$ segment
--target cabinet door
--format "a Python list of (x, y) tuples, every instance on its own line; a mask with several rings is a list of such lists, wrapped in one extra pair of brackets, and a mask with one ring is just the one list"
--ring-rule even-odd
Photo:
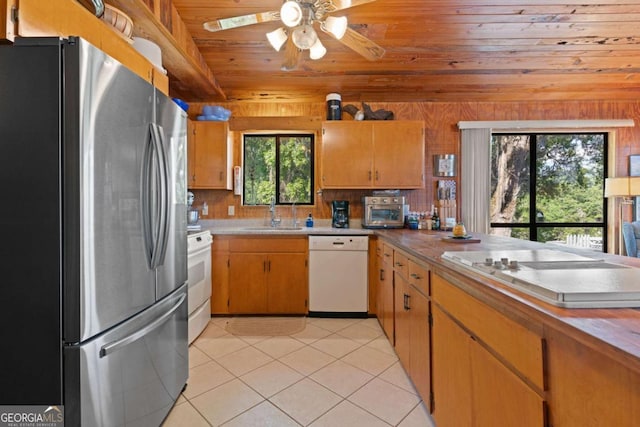
[(383, 320), (383, 329), (391, 344), (394, 345), (394, 332), (395, 328), (394, 323), (394, 294), (393, 271), (393, 249), (387, 245), (383, 245), (382, 275), (383, 279), (381, 282), (381, 295), (383, 310), (381, 315)]
[(378, 319), (380, 326), (384, 329), (384, 322), (383, 318), (384, 308), (384, 284), (385, 276), (383, 250), (383, 244), (379, 239), (376, 246), (376, 267), (377, 269), (375, 278), (376, 280), (376, 315)]
[(231, 150), (228, 139), (228, 126), (227, 122), (215, 122), (197, 121), (193, 123), (193, 131), (190, 142), (194, 145), (193, 150), (193, 174), (190, 170), (188, 174), (195, 175), (193, 181), (190, 185), (191, 188), (222, 189), (231, 189), (230, 174)]
[(17, 7), (17, 0), (0, 0), (0, 39), (5, 39), (9, 40), (14, 41), (15, 35), (16, 27), (15, 23), (11, 21), (11, 11), (12, 7)]
[(187, 146), (187, 184), (188, 188), (192, 188), (196, 185), (195, 176), (195, 142), (196, 144), (195, 135), (195, 122), (191, 120), (187, 120), (187, 133), (188, 137)]
[(431, 379), (430, 376), (430, 338), (429, 315), (429, 302), (427, 298), (411, 286), (410, 288), (410, 299), (408, 303), (410, 308), (410, 353), (409, 357), (410, 361), (410, 376), (415, 387), (430, 410)]
[(410, 339), (411, 333), (410, 329), (411, 325), (411, 314), (409, 308), (409, 302), (410, 296), (408, 283), (405, 278), (396, 271), (394, 271), (394, 286), (395, 290), (394, 294), (395, 316), (395, 350), (406, 372), (410, 375), (410, 356), (411, 344)]
[(229, 313), (240, 313), (255, 314), (267, 312), (267, 299), (266, 280), (267, 260), (265, 254), (247, 253), (230, 253), (229, 258)]
[(211, 310), (212, 314), (229, 314), (229, 260), (228, 243), (226, 249), (217, 247), (218, 243), (215, 239), (212, 248), (212, 279)]
[(470, 346), (472, 388), (474, 396), (473, 408), (474, 426), (481, 427), (510, 426), (529, 427), (541, 427), (545, 426), (544, 407), (543, 399), (479, 344), (473, 340)]
[(153, 81), (153, 65), (127, 42), (124, 37), (117, 35), (111, 27), (93, 15), (78, 2), (70, 0), (59, 1), (19, 0), (19, 16), (18, 35), (24, 37), (35, 37), (54, 36), (67, 37), (72, 35), (81, 37), (123, 64), (129, 69), (150, 83)]
[(321, 149), (321, 188), (370, 188), (372, 184), (373, 163), (372, 148), (372, 123), (360, 122), (324, 122)]
[(267, 305), (269, 313), (296, 314), (303, 314), (307, 312), (308, 286), (308, 276), (306, 262), (306, 254), (302, 253), (270, 253), (267, 258)]
[(423, 122), (417, 121), (390, 121), (388, 122), (376, 122), (373, 127), (374, 169), (374, 188), (424, 188), (424, 168), (425, 164)]
[[(472, 409), (471, 368), (469, 356), (471, 338), (443, 312), (435, 305), (432, 311), (433, 318), (432, 341), (433, 375), (433, 388), (434, 400), (433, 417), (438, 427), (456, 427), (472, 425)], [(492, 393), (492, 390), (486, 390), (485, 393)]]

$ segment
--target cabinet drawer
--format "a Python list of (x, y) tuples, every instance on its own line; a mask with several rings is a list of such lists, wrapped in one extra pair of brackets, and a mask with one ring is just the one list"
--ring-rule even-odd
[(412, 260), (408, 260), (408, 266), (409, 282), (422, 292), (425, 296), (429, 296), (429, 274), (428, 270)]
[(542, 337), (479, 301), (434, 273), (431, 283), (432, 300), (462, 324), (473, 335), (478, 338), (504, 359), (509, 364), (541, 390), (545, 390), (543, 371), (543, 346)]
[(267, 252), (306, 252), (308, 244), (306, 236), (304, 237), (282, 237), (274, 236), (272, 237), (238, 238), (229, 241), (229, 250), (232, 252), (258, 252), (262, 253)]
[(403, 253), (397, 250), (394, 250), (393, 257), (393, 262), (394, 272), (400, 275), (407, 280), (409, 280), (409, 258)]
[(394, 248), (389, 245), (385, 244), (383, 244), (382, 255), (384, 263), (385, 262), (392, 263), (393, 261), (393, 249)]

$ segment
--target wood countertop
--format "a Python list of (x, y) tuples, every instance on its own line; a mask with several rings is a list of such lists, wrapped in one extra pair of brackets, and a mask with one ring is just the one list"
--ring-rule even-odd
[(442, 260), (441, 255), (446, 251), (472, 251), (489, 250), (550, 249), (561, 250), (586, 256), (602, 258), (608, 261), (640, 268), (640, 259), (584, 250), (562, 247), (516, 239), (474, 233), (473, 237), (481, 239), (479, 243), (455, 243), (443, 241), (451, 232), (404, 230), (376, 230), (376, 235), (430, 265), (430, 270), (452, 280), (468, 293), (499, 311), (526, 324), (533, 329), (537, 329), (544, 335), (545, 328), (551, 328), (574, 339), (595, 351), (599, 352), (640, 373), (640, 308), (560, 308), (535, 298), (490, 278)]

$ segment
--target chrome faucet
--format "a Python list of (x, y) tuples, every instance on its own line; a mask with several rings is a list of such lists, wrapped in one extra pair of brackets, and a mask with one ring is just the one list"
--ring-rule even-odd
[(276, 227), (280, 225), (281, 219), (276, 217), (276, 215), (275, 196), (271, 197), (271, 202), (269, 207), (270, 215), (271, 221), (270, 219), (271, 227)]
[(292, 225), (294, 228), (298, 226), (297, 215), (297, 209), (294, 201), (291, 206)]

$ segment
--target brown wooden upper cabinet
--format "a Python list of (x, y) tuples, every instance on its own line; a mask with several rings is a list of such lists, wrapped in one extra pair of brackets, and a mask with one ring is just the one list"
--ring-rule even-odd
[(407, 189), (424, 187), (424, 169), (425, 165), (424, 142), (424, 123), (420, 121), (328, 121), (323, 123), (321, 150), (321, 188), (392, 188)]
[[(132, 44), (103, 21), (95, 16), (75, 0), (44, 1), (38, 0), (0, 0), (0, 11), (6, 14), (1, 18), (5, 21), (4, 25), (0, 25), (0, 32), (2, 36), (11, 39), (15, 36), (28, 37), (61, 37), (78, 36), (83, 38), (121, 63), (164, 93), (169, 94), (168, 76), (159, 71), (149, 60), (133, 48)], [(18, 15), (19, 25), (15, 26), (10, 19), (12, 6)]]
[(232, 163), (233, 159), (232, 142), (228, 129), (228, 121), (188, 121), (188, 189), (219, 189), (232, 190)]

